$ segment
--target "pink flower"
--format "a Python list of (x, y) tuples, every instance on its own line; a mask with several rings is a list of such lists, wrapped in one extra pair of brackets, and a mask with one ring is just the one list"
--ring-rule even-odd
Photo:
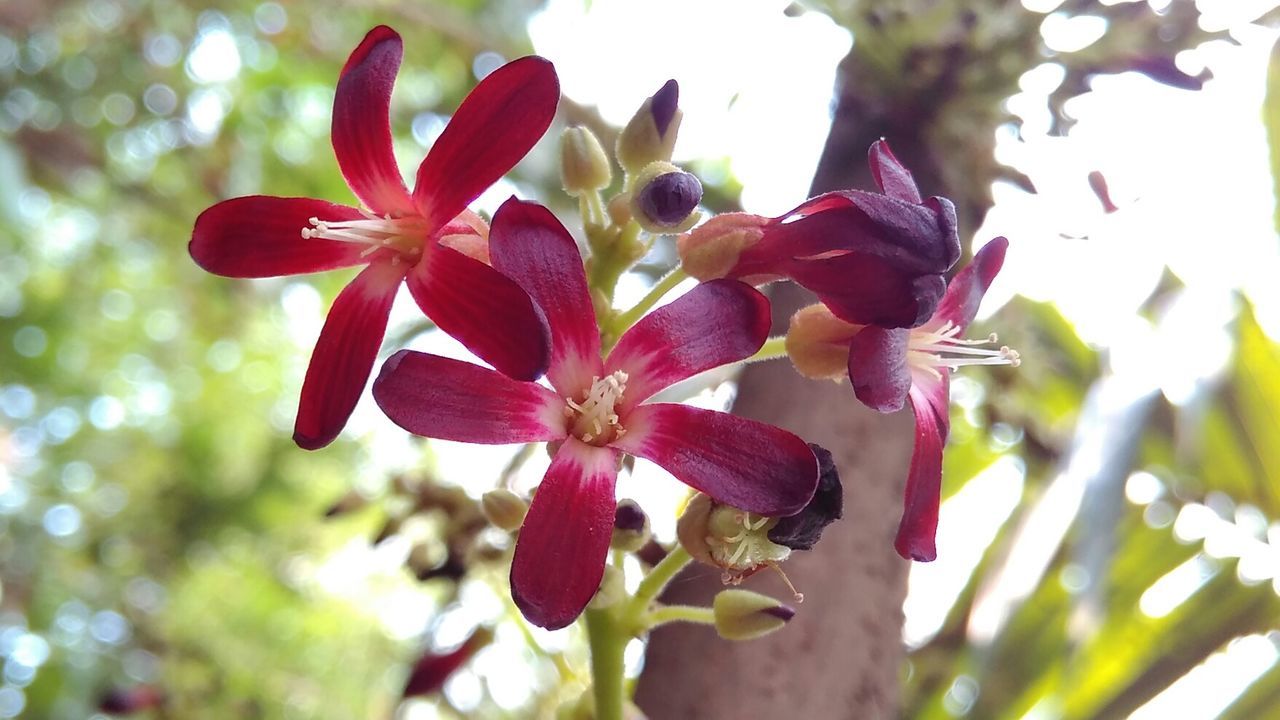
[(550, 467), (535, 495), (519, 535), (510, 578), (514, 599), (528, 620), (551, 630), (567, 625), (582, 611), (600, 585), (615, 514), (614, 486), (622, 453), (650, 460), (714, 499), (752, 513), (781, 517), (801, 511), (813, 494), (818, 480), (817, 459), (804, 441), (790, 433), (752, 420), (678, 404), (644, 402), (660, 390), (702, 371), (747, 358), (762, 346), (769, 329), (768, 301), (752, 287), (733, 280), (710, 281), (646, 316), (624, 334), (605, 359), (581, 258), (573, 238), (545, 207), (512, 199), (502, 206), (493, 219), (489, 246), (494, 266), (520, 284), (541, 308), (551, 329), (550, 389), (536, 383), (518, 381), (478, 365), (405, 350), (387, 360), (373, 386), (374, 397), (392, 421), (416, 435), (466, 442), (496, 444), (543, 441), (559, 443)]
[(522, 379), (534, 379), (545, 370), (548, 350), (546, 332), (529, 297), (515, 283), (482, 262), (485, 226), (466, 206), (521, 159), (550, 126), (559, 98), (558, 79), (549, 61), (533, 56), (513, 61), (489, 75), (469, 94), (419, 167), (413, 193), (406, 189), (393, 155), (388, 108), (393, 85), (402, 57), (402, 40), (392, 29), (380, 25), (369, 32), (344, 65), (336, 88), (331, 139), (344, 177), (364, 209), (314, 199), (250, 196), (220, 202), (197, 217), (189, 250), (196, 263), (210, 272), (229, 277), (265, 277), (306, 273), (358, 265), (368, 266), (335, 298), (305, 376), (294, 433), (297, 444), (310, 450), (325, 446), (338, 435), (354, 407), (371, 372), (397, 289), (404, 281), (425, 315), (503, 373)]
[(847, 372), (858, 399), (871, 408), (884, 413), (899, 411), (909, 399), (915, 418), (915, 443), (904, 496), (904, 510), (894, 546), (903, 557), (926, 562), (936, 558), (935, 538), (940, 500), (943, 449), (949, 430), (949, 373), (966, 365), (1019, 365), (1018, 353), (1006, 347), (981, 347), (996, 342), (995, 334), (980, 340), (965, 340), (962, 335), (976, 313), (982, 298), (1003, 264), (1009, 241), (998, 237), (977, 251), (972, 262), (955, 276), (933, 315), (923, 324), (912, 329), (853, 325), (839, 320), (821, 306), (806, 307), (793, 318), (787, 340), (788, 350), (798, 370), (811, 377), (833, 377), (846, 371), (837, 364), (840, 352), (847, 358)]
[(893, 327), (915, 327), (931, 316), (946, 287), (944, 274), (960, 256), (954, 206), (940, 196), (922, 200), (910, 172), (898, 162), (883, 139), (870, 146), (869, 161), (873, 175), (883, 194), (854, 190), (837, 191), (812, 198), (786, 214), (771, 219), (744, 213), (721, 214), (677, 240), (683, 269), (697, 279), (734, 278), (756, 284), (787, 278), (815, 293), (836, 316), (848, 322)]

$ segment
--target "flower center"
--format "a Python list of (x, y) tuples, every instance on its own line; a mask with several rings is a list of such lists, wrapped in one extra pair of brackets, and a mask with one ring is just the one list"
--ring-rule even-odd
[(327, 221), (314, 217), (309, 219), (309, 226), (301, 228), (301, 236), (305, 239), (316, 238), (367, 245), (360, 257), (365, 257), (381, 249), (393, 250), (392, 263), (397, 265), (402, 257), (407, 261), (416, 261), (422, 252), (425, 224), (422, 217), (410, 216), (394, 218), (390, 216), (379, 217), (362, 209), (365, 220)]
[(958, 337), (962, 329), (948, 321), (935, 329), (921, 328), (913, 329), (910, 334), (907, 354), (909, 367), (929, 373), (936, 379), (942, 378), (939, 368), (954, 370), (966, 365), (1006, 365), (1017, 367), (1020, 363), (1019, 353), (1007, 346), (996, 348), (983, 346), (994, 345), (999, 339), (994, 333), (983, 339), (966, 339)]
[(573, 421), (569, 431), (585, 443), (603, 446), (623, 436), (626, 430), (619, 425), (619, 419), (614, 410), (615, 404), (622, 398), (628, 379), (627, 373), (619, 370), (603, 378), (593, 376), (592, 383), (581, 402), (576, 402), (570, 398), (566, 398), (565, 416)]

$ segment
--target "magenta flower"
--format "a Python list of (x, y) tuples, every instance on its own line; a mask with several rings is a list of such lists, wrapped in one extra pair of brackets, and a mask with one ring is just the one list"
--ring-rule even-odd
[(365, 386), (384, 333), (393, 299), (403, 281), (426, 316), (500, 371), (521, 379), (534, 379), (545, 370), (548, 354), (546, 331), (529, 296), (515, 283), (470, 254), (482, 257), (484, 224), (466, 206), (521, 159), (550, 126), (559, 98), (558, 80), (550, 62), (532, 55), (512, 62), (488, 75), (465, 99), (420, 166), (412, 195), (406, 188), (394, 159), (388, 110), (391, 92), (403, 53), (401, 39), (392, 29), (380, 25), (369, 32), (344, 65), (336, 88), (331, 137), (339, 167), (364, 209), (314, 199), (252, 196), (220, 202), (197, 217), (189, 250), (196, 263), (210, 272), (229, 277), (265, 277), (306, 273), (358, 265), (368, 266), (337, 296), (322, 330), (304, 380), (294, 434), (297, 445), (311, 450), (327, 445), (340, 433)]
[(784, 516), (799, 512), (813, 495), (818, 478), (817, 460), (803, 440), (784, 430), (733, 415), (676, 404), (644, 402), (660, 390), (705, 370), (747, 358), (762, 346), (770, 327), (768, 301), (752, 287), (730, 279), (707, 282), (638, 321), (602, 361), (600, 337), (581, 258), (573, 238), (545, 207), (512, 199), (502, 206), (493, 219), (489, 247), (494, 266), (520, 284), (541, 308), (551, 329), (551, 359), (547, 375), (551, 387), (515, 380), (478, 365), (405, 350), (387, 360), (373, 386), (374, 399), (394, 422), (416, 435), (466, 442), (494, 444), (547, 441), (560, 444), (535, 495), (519, 535), (510, 577), (514, 600), (528, 620), (551, 630), (569, 624), (589, 602), (601, 580), (615, 514), (614, 486), (622, 453), (647, 459), (720, 502), (766, 516)]
[(812, 198), (786, 214), (771, 219), (739, 212), (720, 215), (677, 240), (683, 269), (697, 279), (734, 278), (756, 284), (787, 278), (814, 292), (836, 316), (848, 322), (893, 327), (915, 327), (931, 316), (946, 288), (944, 274), (960, 256), (954, 205), (940, 196), (922, 200), (910, 172), (898, 162), (883, 139), (870, 146), (869, 161), (873, 175), (883, 194), (854, 190), (837, 191)]
[(1009, 241), (998, 237), (977, 251), (972, 262), (955, 276), (932, 317), (920, 327), (908, 329), (867, 326), (857, 330), (850, 340), (848, 371), (857, 398), (879, 412), (896, 412), (909, 400), (915, 416), (915, 442), (904, 497), (904, 510), (894, 545), (901, 556), (922, 562), (936, 559), (935, 539), (940, 499), (943, 449), (949, 430), (949, 372), (966, 365), (1019, 365), (1018, 353), (1004, 346), (997, 349), (980, 347), (996, 341), (995, 335), (975, 341), (963, 339), (963, 334), (976, 313), (982, 298), (1002, 266)]

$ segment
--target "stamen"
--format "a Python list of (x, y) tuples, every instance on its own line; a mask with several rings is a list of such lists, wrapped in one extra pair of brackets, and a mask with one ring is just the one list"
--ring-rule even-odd
[(794, 601), (801, 604), (804, 600), (804, 594), (799, 592), (777, 562), (770, 562), (766, 564), (777, 572), (783, 581), (793, 594)]
[(300, 234), (303, 239), (322, 239), (368, 245), (361, 253), (361, 258), (381, 249), (390, 249), (400, 254), (414, 256), (421, 255), (425, 226), (423, 218), (415, 216), (394, 218), (389, 215), (380, 217), (361, 209), (364, 220), (327, 221), (314, 216), (308, 219), (309, 227), (301, 227)]
[[(614, 412), (614, 405), (623, 397), (628, 379), (627, 373), (619, 370), (602, 379), (598, 376), (592, 377), (592, 383), (581, 402), (566, 397), (564, 412), (567, 418), (577, 418), (571, 428), (571, 432), (584, 442), (595, 442), (603, 444), (621, 437), (625, 432), (625, 428), (620, 427), (618, 415)], [(606, 429), (612, 429), (612, 434)]]
[(996, 349), (981, 346), (993, 344), (999, 340), (994, 332), (984, 339), (968, 339), (957, 337), (960, 333), (960, 328), (949, 321), (935, 329), (919, 328), (911, 331), (908, 346), (908, 361), (911, 367), (927, 373), (935, 379), (942, 379), (940, 368), (955, 370), (966, 365), (1008, 365), (1014, 367), (1020, 366), (1020, 354), (1006, 345)]

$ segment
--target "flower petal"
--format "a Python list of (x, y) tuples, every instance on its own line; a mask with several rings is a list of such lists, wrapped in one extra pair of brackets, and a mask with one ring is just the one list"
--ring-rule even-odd
[(390, 357), (384, 364), (373, 385), (373, 396), (386, 415), (403, 429), (420, 436), (464, 442), (490, 444), (530, 442), (559, 439), (565, 436), (564, 403), (556, 394), (535, 383), (518, 381), (487, 368), (466, 362), (403, 349)]
[(904, 510), (895, 541), (895, 548), (902, 557), (922, 562), (933, 561), (937, 555), (935, 542), (940, 500), (943, 449), (949, 430), (949, 375), (945, 369), (940, 380), (915, 386), (909, 394), (915, 415), (915, 442), (904, 497)]
[(743, 510), (773, 517), (788, 516), (802, 510), (814, 494), (818, 480), (818, 464), (813, 452), (801, 438), (776, 427), (726, 413), (677, 404), (652, 403), (639, 406), (621, 419), (627, 433), (610, 445), (630, 454), (647, 459), (664, 468), (678, 479), (717, 501)]
[(339, 434), (354, 408), (366, 384), (384, 334), (391, 306), (403, 275), (403, 268), (380, 263), (366, 267), (338, 296), (330, 309), (305, 375), (293, 437), (301, 448), (312, 450), (326, 446)]
[(747, 358), (760, 349), (767, 337), (771, 322), (768, 300), (752, 287), (738, 281), (721, 279), (702, 283), (672, 302), (648, 314), (623, 334), (605, 362), (606, 372), (625, 371), (629, 378), (618, 412), (623, 412), (668, 386), (706, 370)]
[(494, 216), (490, 231), (489, 250), (494, 268), (512, 279), (528, 293), (545, 315), (550, 331), (551, 357), (547, 375), (552, 385), (564, 395), (577, 395), (590, 385), (592, 376), (601, 375), (599, 330), (587, 284), (582, 256), (572, 236), (546, 207), (530, 202), (523, 202), (513, 197), (504, 203)]
[(912, 174), (897, 159), (892, 152), (887, 141), (880, 139), (873, 143), (869, 150), (869, 164), (876, 183), (886, 195), (907, 202), (919, 204), (922, 200)]
[(424, 257), (410, 272), (407, 278), (409, 289), (423, 312), (443, 330), (502, 373), (518, 380), (532, 380), (542, 375), (548, 367), (550, 348), (546, 321), (527, 293), (515, 282), (487, 265), (450, 248), (429, 242)]
[(401, 37), (386, 25), (371, 29), (343, 66), (335, 92), (331, 136), (338, 164), (348, 185), (365, 206), (377, 214), (406, 214), (414, 212), (414, 207), (397, 166), (393, 150), (389, 113), (390, 96), (403, 54)]
[(267, 277), (307, 273), (357, 265), (368, 261), (360, 255), (365, 248), (358, 244), (302, 236), (301, 230), (312, 227), (309, 218), (339, 221), (363, 218), (359, 209), (308, 198), (289, 198), (266, 196), (247, 196), (220, 202), (205, 210), (197, 217), (189, 246), (189, 252), (197, 265), (209, 272), (228, 277)]
[(553, 630), (567, 626), (581, 613), (599, 588), (613, 528), (618, 454), (614, 450), (587, 445), (570, 436), (557, 452), (534, 497), (517, 540), (510, 577), (513, 599), (527, 620), (538, 626)]
[(908, 363), (907, 353), (910, 331), (905, 329), (888, 329), (872, 326), (868, 326), (859, 331), (851, 341), (848, 365), (849, 375), (855, 394), (859, 400), (869, 407), (883, 413), (899, 411), (904, 405), (912, 386), (912, 376)]
[(952, 322), (963, 331), (976, 315), (984, 295), (1002, 266), (1008, 246), (1008, 240), (1003, 237), (997, 237), (978, 250), (971, 262), (953, 278), (934, 316), (935, 318)]
[(877, 325), (884, 327), (913, 327), (929, 320), (945, 291), (946, 284), (942, 274), (919, 274), (896, 267), (884, 258), (856, 252), (850, 252), (839, 256), (808, 260), (796, 260), (789, 264), (788, 275), (798, 284), (814, 292), (833, 314), (849, 323)]
[(413, 198), (421, 214), (441, 224), (450, 220), (517, 163), (543, 135), (553, 119), (560, 94), (557, 76), (551, 62), (536, 56), (528, 56), (508, 63), (485, 77), (464, 100), (418, 169)]

